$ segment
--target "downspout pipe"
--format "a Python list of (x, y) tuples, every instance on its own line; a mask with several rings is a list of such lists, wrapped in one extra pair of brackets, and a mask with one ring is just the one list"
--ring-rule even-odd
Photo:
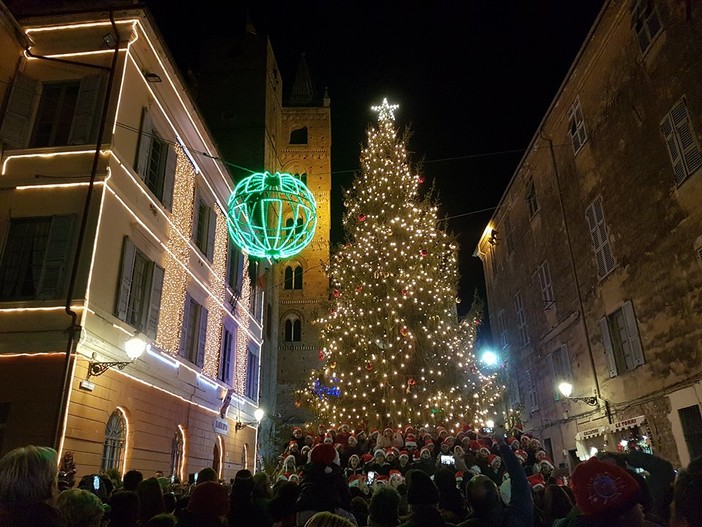
[(544, 135), (542, 126), (539, 130), (539, 136), (549, 144), (549, 149), (554, 175), (561, 214), (563, 221), (564, 228), (568, 250), (570, 267), (574, 278), (576, 294), (580, 311), (582, 314), (582, 321), (585, 334), (589, 360), (591, 366), (595, 387), (595, 393), (598, 400), (604, 401), (604, 407), (606, 416), (609, 424), (612, 424), (612, 418), (610, 405), (608, 401), (602, 397), (592, 347), (590, 342), (588, 325), (585, 315), (584, 304), (582, 294), (579, 285), (579, 280), (573, 251), (568, 223), (565, 211), (560, 183), (558, 166), (556, 160), (553, 141)]
[[(65, 312), (71, 319), (66, 347), (63, 375), (63, 380), (58, 412), (55, 425), (53, 446), (58, 452), (63, 434), (63, 424), (67, 413), (69, 389), (72, 379), (73, 354), (81, 329), (78, 323), (78, 315), (72, 308), (72, 302), (78, 275), (83, 245), (86, 233), (95, 182), (99, 165), (101, 149), (109, 110), (109, 105), (119, 56), (121, 40), (114, 18), (114, 12), (110, 9), (110, 20), (115, 36), (115, 48), (109, 73), (108, 80), (96, 142), (90, 177), (85, 199), (84, 205), (66, 298)], [(78, 63), (85, 66), (94, 67), (94, 65)], [(50, 58), (46, 60), (56, 60)]]

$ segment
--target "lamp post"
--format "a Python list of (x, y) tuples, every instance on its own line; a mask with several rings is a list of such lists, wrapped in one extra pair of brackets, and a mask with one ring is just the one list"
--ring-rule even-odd
[(560, 393), (566, 398), (570, 400), (583, 402), (588, 405), (594, 407), (599, 406), (599, 402), (597, 397), (593, 396), (573, 397), (571, 396), (573, 388), (572, 384), (566, 381), (562, 381), (558, 386)]
[(130, 360), (128, 361), (110, 361), (106, 362), (96, 361), (90, 361), (88, 367), (87, 379), (99, 376), (105, 373), (110, 368), (115, 367), (120, 370), (124, 370), (125, 367), (138, 359), (151, 346), (146, 341), (139, 337), (135, 336), (126, 341), (124, 347), (125, 352)]

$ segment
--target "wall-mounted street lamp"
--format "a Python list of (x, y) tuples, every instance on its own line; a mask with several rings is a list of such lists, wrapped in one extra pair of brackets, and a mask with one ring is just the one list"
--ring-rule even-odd
[(564, 381), (559, 384), (558, 388), (561, 394), (565, 397), (570, 400), (583, 402), (588, 405), (595, 407), (599, 405), (598, 398), (595, 396), (571, 397), (573, 387), (571, 383)]
[(489, 367), (496, 366), (499, 361), (499, 356), (494, 351), (490, 350), (485, 350), (482, 354), (480, 360), (482, 363)]
[(128, 361), (113, 361), (107, 362), (93, 361), (89, 361), (87, 378), (99, 376), (103, 374), (109, 369), (114, 367), (122, 371), (128, 365), (132, 363), (140, 357), (150, 346), (147, 342), (140, 338), (135, 336), (126, 341), (125, 346), (125, 351), (130, 360)]
[(235, 426), (235, 430), (238, 431), (248, 426), (253, 425), (258, 426), (263, 418), (265, 414), (264, 410), (258, 407), (254, 412), (255, 421), (249, 422), (243, 422), (237, 421)]

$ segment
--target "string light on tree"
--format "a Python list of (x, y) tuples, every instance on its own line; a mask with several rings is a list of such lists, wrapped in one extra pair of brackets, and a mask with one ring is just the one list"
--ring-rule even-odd
[(318, 321), (323, 351), (321, 365), (310, 377), (307, 400), (322, 418), (333, 424), (367, 425), (379, 428), (410, 423), (433, 423), (455, 428), (461, 423), (481, 422), (495, 404), (498, 391), (492, 374), (483, 374), (477, 366), (473, 350), (476, 328), (472, 321), (480, 314), (474, 313), (464, 321), (457, 318), (456, 303), (458, 246), (454, 238), (439, 228), (438, 207), (434, 196), (418, 194), (423, 179), (410, 162), (406, 147), (406, 135), (399, 136), (394, 125), (394, 112), (399, 108), (385, 101), (372, 109), (378, 112), (378, 125), (368, 130), (367, 143), (361, 154), (362, 171), (344, 197), (346, 242), (332, 257), (328, 269), (330, 284), (329, 304)]

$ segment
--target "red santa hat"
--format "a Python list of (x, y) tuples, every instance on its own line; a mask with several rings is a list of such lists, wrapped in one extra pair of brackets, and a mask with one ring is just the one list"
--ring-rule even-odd
[(545, 487), (545, 480), (543, 474), (538, 473), (527, 477), (527, 479), (532, 488), (532, 489), (536, 489), (540, 487)]
[(553, 469), (555, 468), (553, 463), (551, 459), (547, 456), (543, 458), (539, 463), (540, 466), (545, 464), (546, 465)]
[(535, 456), (536, 460), (540, 461), (543, 459), (548, 457), (547, 453), (543, 450), (540, 450), (536, 452)]
[(388, 431), (391, 431), (389, 432), (393, 433), (393, 431), (390, 427), (386, 427), (383, 431), (383, 435), (384, 434)]
[(406, 437), (405, 442), (405, 446), (408, 448), (412, 447), (416, 448), (417, 447), (417, 443), (414, 435), (410, 434), (409, 433)]
[(415, 430), (413, 426), (411, 425), (407, 425), (404, 430), (404, 434), (405, 436), (416, 433), (415, 432)]
[(526, 461), (528, 457), (527, 452), (521, 449), (519, 449), (515, 451), (515, 456), (522, 462)]
[(377, 435), (379, 432), (376, 428), (372, 429), (370, 433), (370, 437), (374, 436), (372, 435)]
[(413, 459), (414, 461), (418, 461), (420, 458), (421, 451), (419, 450), (415, 450), (413, 454)]
[(406, 450), (402, 450), (399, 455), (398, 457), (401, 458), (404, 456), (405, 457), (408, 459), (409, 459), (409, 455), (407, 451)]
[(519, 443), (519, 440), (515, 437), (511, 437), (506, 441), (508, 445), (512, 446), (515, 443)]
[(476, 440), (472, 440), (471, 442), (470, 440), (469, 446), (470, 450), (474, 451), (478, 451), (481, 447), (482, 446), (480, 442)]
[(293, 434), (297, 432), (302, 432), (302, 429), (299, 427), (294, 427), (293, 426), (292, 431)]
[(288, 447), (290, 448), (294, 447), (298, 447), (299, 446), (297, 442), (298, 441), (292, 440), (290, 441), (289, 442)]
[(584, 516), (611, 518), (624, 513), (636, 504), (640, 491), (638, 483), (626, 470), (611, 463), (601, 461), (595, 457), (591, 458), (577, 466), (572, 475), (571, 486), (575, 495), (576, 503)]
[(332, 464), (340, 465), (340, 459), (339, 454), (333, 446), (327, 443), (322, 443), (313, 448), (310, 455), (310, 462), (315, 465), (325, 467), (324, 470), (328, 474), (332, 472)]
[(354, 445), (357, 444), (358, 441), (356, 437), (352, 434), (350, 434), (347, 441), (348, 441), (349, 444), (353, 443)]
[(431, 450), (426, 446), (425, 446), (421, 448), (419, 452), (421, 458), (421, 454), (425, 451), (429, 452), (430, 456), (431, 454)]
[(462, 482), (464, 474), (463, 471), (457, 471), (455, 474), (455, 478), (457, 482)]
[(324, 441), (325, 444), (333, 444), (334, 440), (334, 438), (331, 434), (327, 433), (325, 436)]
[(354, 474), (356, 475), (351, 475), (348, 479), (348, 483), (349, 487), (358, 487), (361, 481), (365, 476), (360, 474)]
[(490, 453), (490, 449), (486, 446), (481, 446), (478, 452), (483, 451), (487, 452), (488, 456)]

